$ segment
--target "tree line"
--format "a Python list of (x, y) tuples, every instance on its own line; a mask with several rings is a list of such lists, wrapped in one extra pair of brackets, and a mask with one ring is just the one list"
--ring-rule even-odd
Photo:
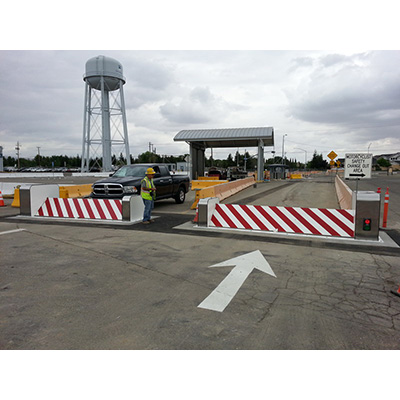
[[(82, 160), (81, 156), (77, 155), (73, 157), (65, 155), (60, 155), (46, 156), (36, 155), (33, 159), (23, 158), (19, 158), (19, 168), (26, 168), (38, 167), (51, 168), (68, 168), (66, 169), (80, 168)], [(247, 151), (241, 154), (237, 151), (235, 155), (229, 154), (226, 159), (215, 159), (211, 156), (205, 158), (205, 166), (221, 168), (225, 169), (229, 167), (237, 167), (248, 170), (255, 170), (257, 167), (257, 158), (250, 155)], [(328, 169), (328, 162), (323, 159), (322, 154), (319, 154), (315, 151), (312, 159), (306, 165), (294, 159), (276, 156), (265, 161), (265, 165), (278, 164), (285, 164), (291, 169), (303, 169), (324, 170)], [(149, 151), (139, 154), (136, 159), (130, 154), (131, 163), (164, 163), (175, 164), (178, 162), (184, 162), (187, 154), (177, 156), (169, 155), (162, 155)], [(112, 163), (116, 168), (126, 164), (126, 159), (121, 152), (120, 156), (112, 155)], [(14, 157), (9, 156), (3, 158), (4, 167), (18, 167), (18, 160)], [(91, 169), (101, 169), (102, 163), (101, 157), (90, 159), (89, 165)]]

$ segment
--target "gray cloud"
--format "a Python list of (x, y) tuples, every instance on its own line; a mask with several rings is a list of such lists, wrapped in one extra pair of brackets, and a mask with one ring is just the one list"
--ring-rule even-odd
[(289, 68), (289, 72), (294, 72), (300, 68), (307, 67), (312, 67), (314, 63), (314, 59), (310, 57), (298, 57), (294, 59), (293, 58), (291, 67)]
[(294, 151), (295, 147), (307, 148), (307, 141), (314, 149), (331, 147), (331, 141), (334, 134), (336, 148), (357, 149), (367, 147), (372, 140), (378, 152), (388, 152), (400, 145), (399, 136), (400, 52), (390, 51), (349, 54), (307, 51), (0, 51), (0, 143), (5, 149), (6, 156), (15, 154), (14, 148), (18, 139), (22, 143), (23, 157), (33, 157), (37, 151), (36, 146), (41, 146), (41, 154), (80, 154), (83, 125), (84, 82), (82, 78), (87, 60), (100, 54), (113, 57), (122, 63), (127, 81), (124, 87), (131, 151), (135, 155), (147, 150), (146, 144), (150, 141), (165, 152), (177, 153), (182, 151), (182, 144), (173, 142), (174, 136), (180, 129), (224, 127), (275, 126), (277, 148), (283, 132), (288, 133), (288, 151)]
[(127, 108), (137, 108), (150, 102), (155, 102), (161, 100), (166, 97), (166, 92), (171, 85), (175, 83), (175, 79), (174, 74), (171, 68), (160, 62), (152, 59), (149, 53), (149, 59), (146, 59), (146, 52), (139, 52), (139, 56), (128, 57), (123, 64), (125, 76), (127, 80), (125, 97)]
[(169, 121), (174, 123), (197, 124), (215, 122), (229, 114), (230, 110), (229, 104), (221, 98), (212, 94), (209, 88), (199, 87), (195, 87), (176, 103), (172, 101), (160, 106), (160, 111), (163, 117)]
[(377, 52), (349, 57), (335, 54), (326, 56), (321, 58), (319, 67), (310, 72), (308, 79), (303, 81), (300, 85), (286, 92), (289, 102), (288, 109), (290, 115), (300, 120), (317, 123), (344, 126), (352, 129), (373, 127), (389, 127), (400, 124), (400, 68), (400, 52)]

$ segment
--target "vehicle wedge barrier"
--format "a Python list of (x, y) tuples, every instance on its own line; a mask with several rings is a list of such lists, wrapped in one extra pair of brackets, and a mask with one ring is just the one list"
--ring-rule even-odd
[(355, 226), (354, 210), (290, 207), (225, 204), (216, 204), (209, 225), (211, 227), (223, 228), (244, 229), (263, 231), (292, 233), (326, 236), (353, 238)]
[(122, 220), (122, 200), (94, 199), (61, 198), (60, 198), (47, 198), (44, 203), (37, 212), (36, 216), (47, 217), (57, 217), (66, 218), (85, 219), (116, 220)]

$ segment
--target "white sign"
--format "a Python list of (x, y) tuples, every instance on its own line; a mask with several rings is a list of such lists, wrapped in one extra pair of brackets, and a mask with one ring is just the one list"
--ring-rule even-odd
[(211, 266), (212, 267), (216, 267), (235, 266), (228, 275), (218, 286), (198, 307), (215, 311), (222, 312), (227, 306), (233, 298), (254, 268), (273, 276), (276, 277), (269, 264), (260, 251), (256, 249), (256, 251), (239, 256)]
[(344, 169), (345, 167), (344, 179), (371, 179), (372, 161), (373, 155), (368, 153), (349, 153), (345, 155), (345, 162)]

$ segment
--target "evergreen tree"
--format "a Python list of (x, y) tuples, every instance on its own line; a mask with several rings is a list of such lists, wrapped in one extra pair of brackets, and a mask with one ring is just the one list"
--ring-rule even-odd
[(323, 159), (322, 154), (317, 154), (317, 152), (315, 149), (312, 160), (308, 162), (307, 167), (311, 169), (321, 170), (325, 170), (328, 169), (328, 162), (324, 160)]

